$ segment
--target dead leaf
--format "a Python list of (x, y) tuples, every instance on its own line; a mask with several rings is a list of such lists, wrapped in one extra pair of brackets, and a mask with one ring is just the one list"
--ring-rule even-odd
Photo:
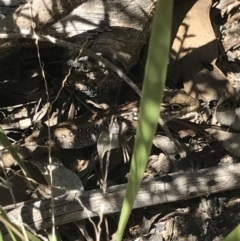
[[(160, 135), (156, 135), (153, 140), (153, 146), (154, 144), (157, 148), (161, 149), (170, 160), (175, 160), (176, 158), (174, 157), (178, 154), (181, 155), (180, 150), (178, 150), (174, 142), (171, 141), (168, 137)], [(183, 144), (179, 145), (181, 144), (179, 143), (176, 138), (175, 140), (181, 149), (182, 149), (181, 152), (187, 152), (187, 147)]]
[(111, 150), (119, 147), (119, 144), (118, 135), (113, 134), (112, 136), (108, 135), (110, 134), (106, 132), (102, 132), (99, 137), (97, 143), (97, 148), (100, 161), (101, 162), (102, 162), (104, 157), (105, 153)]
[(240, 157), (240, 141), (239, 143), (240, 138), (240, 134), (237, 134), (224, 131), (220, 130), (217, 129), (212, 127), (213, 128), (207, 129), (205, 130), (215, 138), (220, 141), (222, 141), (223, 146), (228, 152), (237, 157)]
[(240, 3), (238, 0), (219, 0), (216, 6), (216, 8), (220, 9), (221, 10), (221, 14), (223, 17), (226, 13), (228, 14), (235, 8), (239, 7)]
[(70, 191), (83, 191), (84, 189), (81, 181), (77, 175), (75, 173), (68, 169), (64, 167), (60, 160), (56, 158), (52, 158), (52, 164), (42, 161), (35, 161), (37, 160), (32, 161), (33, 164), (38, 167), (38, 168), (46, 180), (49, 186), (50, 184), (51, 186), (50, 175), (50, 169), (52, 169), (53, 179), (53, 194), (52, 194), (54, 197), (66, 194)]
[(222, 98), (221, 98), (218, 103), (216, 109), (216, 113), (215, 111), (217, 121), (222, 125), (227, 126), (228, 126), (234, 130), (239, 131), (240, 131), (240, 107), (238, 107), (228, 99)]

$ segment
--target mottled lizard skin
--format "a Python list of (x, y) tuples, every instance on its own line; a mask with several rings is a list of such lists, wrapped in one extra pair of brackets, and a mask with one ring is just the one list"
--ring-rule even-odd
[[(124, 129), (125, 130), (133, 132), (137, 126), (139, 106), (139, 102), (132, 102), (127, 104), (109, 109), (104, 111), (100, 111), (89, 117), (82, 117), (70, 122), (61, 123), (55, 126), (51, 127), (51, 140), (49, 143), (47, 132), (42, 130), (40, 131), (36, 131), (31, 135), (25, 139), (22, 145), (15, 146), (16, 151), (17, 151), (22, 159), (26, 159), (30, 157), (34, 154), (38, 155), (47, 153), (50, 143), (53, 151), (61, 149), (75, 149), (93, 145), (97, 142), (98, 138), (102, 131), (111, 131), (117, 133)], [(164, 95), (161, 107), (161, 116), (164, 121), (168, 121), (177, 118), (194, 111), (199, 108), (199, 102), (181, 90), (174, 91), (172, 90), (164, 91)], [(16, 163), (15, 161), (9, 153), (2, 151), (2, 160), (5, 167), (9, 167)]]

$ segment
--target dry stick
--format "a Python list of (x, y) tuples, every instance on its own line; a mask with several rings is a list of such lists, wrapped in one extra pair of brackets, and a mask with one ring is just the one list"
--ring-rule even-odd
[[(143, 182), (134, 204), (134, 208), (138, 208), (161, 204), (203, 196), (209, 196), (210, 194), (237, 189), (239, 188), (240, 178), (240, 163), (235, 164), (231, 164), (185, 173), (175, 173), (154, 179), (147, 182)], [(118, 212), (121, 210), (123, 198), (124, 198), (126, 189), (126, 184), (109, 187), (106, 194), (102, 194), (101, 190), (96, 190), (81, 192), (70, 192), (66, 195), (54, 198), (55, 210), (55, 225), (58, 226), (63, 224), (80, 220), (95, 216), (98, 216), (101, 211), (102, 207), (104, 207), (103, 213), (106, 214)], [(35, 201), (33, 200), (19, 207), (8, 213), (10, 220), (17, 224), (25, 223), (35, 230), (42, 230), (51, 227), (51, 201), (49, 200), (45, 200)], [(79, 205), (80, 198), (84, 208)], [(0, 230), (4, 230), (4, 227), (0, 225)]]
[[(41, 61), (40, 52), (39, 41), (39, 37), (35, 31), (36, 24), (35, 23), (33, 19), (33, 14), (31, 4), (28, 0), (29, 9), (31, 18), (32, 27), (33, 37), (35, 41), (35, 45), (37, 50), (37, 55), (42, 75), (44, 82), (45, 89), (47, 98), (47, 103), (50, 103), (50, 99), (48, 85), (46, 78), (43, 64)], [(51, 215), (52, 227), (51, 225), (52, 230), (52, 234), (54, 238), (56, 236), (55, 223), (55, 218), (54, 213), (55, 215), (55, 209), (53, 196), (52, 195), (50, 199), (51, 201), (51, 206), (52, 210)], [(51, 104), (50, 104), (47, 110), (47, 117), (48, 125), (47, 129), (48, 135), (48, 139), (49, 143), (51, 143), (51, 139), (50, 122)], [(51, 149), (51, 145), (49, 145), (48, 152), (48, 160), (51, 167), (52, 164)], [(53, 179), (52, 168), (50, 168), (50, 178), (51, 190), (53, 194)]]

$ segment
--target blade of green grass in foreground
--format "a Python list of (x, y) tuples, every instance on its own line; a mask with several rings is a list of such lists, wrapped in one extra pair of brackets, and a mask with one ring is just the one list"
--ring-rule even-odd
[(160, 104), (162, 99), (164, 86), (165, 82), (170, 43), (172, 13), (173, 1), (171, 0), (166, 1), (164, 0), (159, 0), (157, 4), (153, 22), (153, 26), (150, 41), (148, 56), (145, 73), (142, 97), (140, 108), (139, 119), (131, 166), (129, 179), (118, 226), (116, 241), (121, 241), (123, 233), (132, 208), (143, 177), (144, 172), (152, 144), (152, 140), (154, 136), (159, 116)]
[(240, 239), (240, 225), (239, 225), (234, 229), (232, 230), (230, 234), (226, 235), (228, 236), (222, 241), (239, 241)]
[[(16, 226), (15, 224), (11, 223), (5, 212), (0, 205), (0, 222), (2, 222), (5, 226), (8, 231), (8, 232), (10, 236), (13, 241), (22, 241), (26, 240), (24, 236), (21, 231), (20, 227)], [(35, 241), (40, 241), (40, 239), (36, 237), (36, 236), (29, 232), (30, 231), (25, 230), (25, 232), (28, 238), (28, 240)], [(1, 232), (0, 234), (0, 241), (1, 241), (1, 237), (3, 241), (3, 238)]]
[[(0, 128), (0, 143), (10, 152), (12, 156), (17, 162), (21, 168), (25, 176), (31, 179), (31, 176), (27, 169), (25, 165), (14, 148), (11, 144), (1, 127)], [(0, 221), (4, 223), (12, 239), (18, 241), (18, 240), (22, 240), (23, 235), (18, 227), (11, 223), (8, 219), (4, 211), (0, 205)], [(32, 234), (26, 230), (25, 231), (30, 241), (31, 240), (35, 241), (40, 241), (39, 239)], [(16, 235), (14, 232), (14, 231), (18, 233), (20, 235)], [(29, 183), (30, 185), (32, 184), (30, 183)]]
[(55, 229), (56, 233), (55, 231), (55, 235), (53, 235), (52, 229), (49, 229), (46, 231), (49, 239), (49, 241), (61, 241), (62, 240), (58, 231), (58, 229)]

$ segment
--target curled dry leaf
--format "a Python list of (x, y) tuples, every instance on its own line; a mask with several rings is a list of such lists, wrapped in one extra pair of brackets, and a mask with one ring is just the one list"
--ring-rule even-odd
[[(182, 152), (186, 152), (187, 151), (187, 147), (182, 144), (178, 143), (182, 150), (179, 150), (178, 150), (176, 146), (168, 137), (160, 135), (156, 135), (153, 140), (153, 144), (158, 148), (162, 150), (170, 160), (175, 160), (175, 156), (178, 154), (180, 155), (180, 151)], [(176, 142), (178, 141), (176, 140), (175, 140)]]
[(229, 14), (233, 9), (239, 7), (240, 3), (238, 0), (219, 0), (217, 3), (217, 5), (215, 7), (221, 10), (221, 15), (223, 18), (225, 14)]
[(102, 132), (99, 137), (97, 144), (97, 148), (100, 160), (102, 161), (106, 152), (119, 147), (119, 144), (118, 135), (113, 134), (112, 136), (108, 135), (110, 134), (106, 132)]
[(53, 179), (53, 195), (54, 197), (66, 194), (71, 191), (84, 191), (83, 186), (81, 181), (77, 175), (69, 169), (65, 168), (60, 160), (56, 158), (52, 158), (52, 164), (48, 163), (50, 162), (38, 161), (35, 160), (31, 162), (40, 170), (40, 171), (46, 180), (49, 186), (50, 184), (51, 186), (50, 177), (50, 168), (52, 169)]
[(223, 146), (228, 152), (237, 157), (240, 157), (240, 141), (239, 143), (240, 138), (240, 134), (226, 132), (226, 131), (219, 130), (212, 127), (213, 128), (207, 129), (205, 130), (215, 138), (220, 141), (222, 141)]
[(219, 100), (219, 101), (216, 108), (216, 117), (218, 122), (222, 125), (228, 126), (237, 131), (240, 131), (240, 107), (238, 107), (233, 103), (231, 103), (229, 99), (225, 99), (224, 97)]

